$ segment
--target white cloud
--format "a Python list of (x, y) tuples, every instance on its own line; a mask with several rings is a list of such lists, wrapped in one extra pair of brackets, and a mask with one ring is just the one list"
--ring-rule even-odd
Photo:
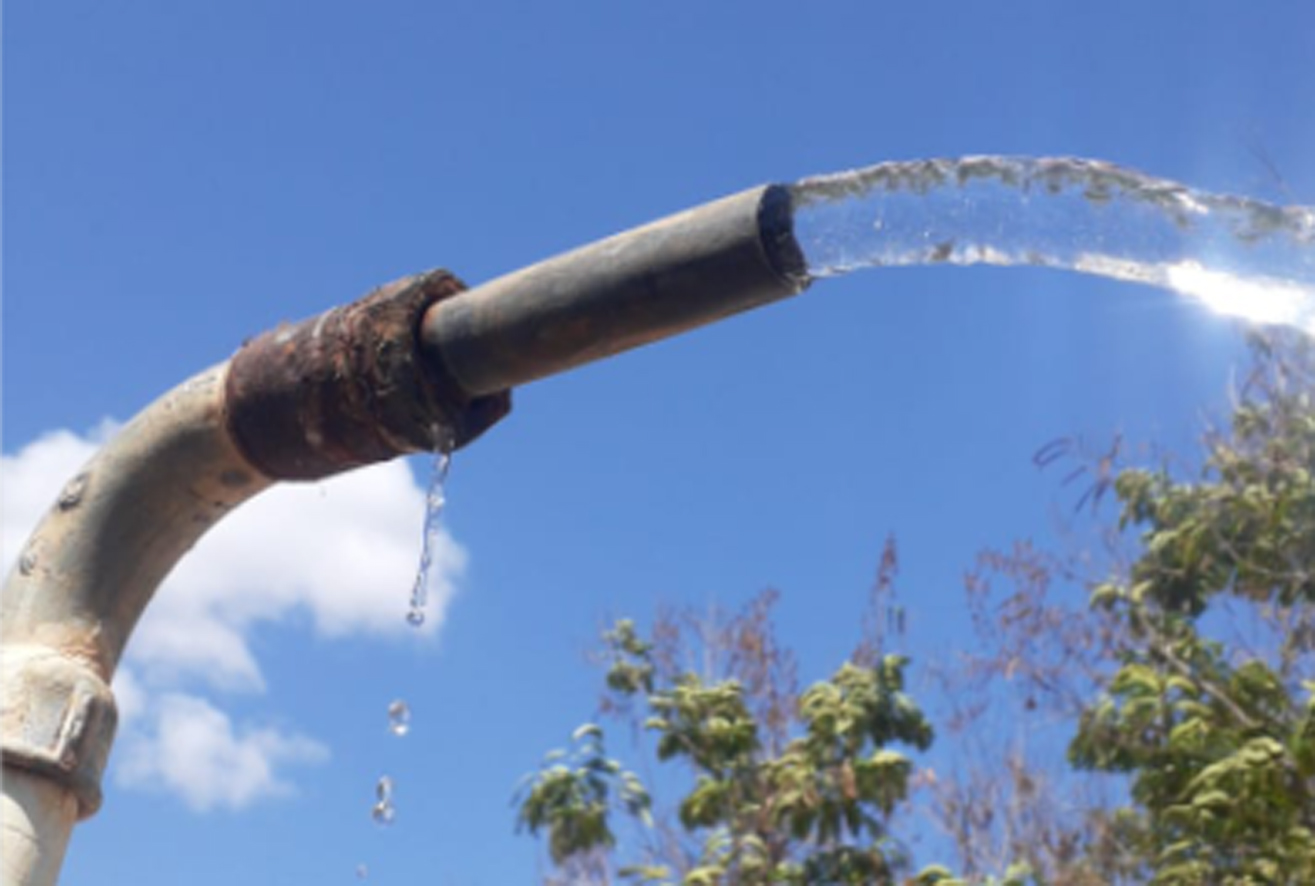
[[(235, 723), (214, 701), (216, 694), (264, 691), (267, 680), (247, 639), (257, 624), (308, 622), (318, 634), (329, 638), (364, 634), (390, 639), (432, 635), (441, 624), (466, 559), (463, 549), (445, 532), (439, 533), (431, 571), (425, 625), (418, 631), (404, 621), (418, 558), (425, 496), (405, 461), (395, 461), (313, 484), (281, 484), (242, 506), (205, 536), (168, 577), (136, 628), (115, 684), (122, 724), (114, 755), (118, 782), (136, 786), (152, 785), (176, 792), (194, 809), (233, 808), (287, 791), (277, 767), (324, 759), (323, 746), (303, 736)], [(85, 437), (64, 430), (45, 434), (13, 455), (1, 456), (0, 565), (7, 573), (31, 530), (69, 477), (75, 475), (108, 432), (108, 427)]]
[[(357, 633), (400, 636), (413, 632), (405, 617), (420, 546), (424, 496), (406, 463), (399, 461), (360, 470), (316, 484), (283, 484), (248, 502), (210, 532), (178, 566), (144, 616), (132, 640), (131, 659), (157, 677), (194, 675), (221, 689), (261, 689), (262, 675), (245, 638), (253, 624), (307, 616), (321, 636), (334, 637)], [(432, 633), (442, 620), (464, 562), (464, 552), (447, 534), (440, 534), (430, 583), (428, 616), (422, 631)]]
[(290, 735), (271, 728), (235, 730), (229, 716), (200, 697), (179, 693), (165, 693), (150, 701), (146, 726), (128, 734), (131, 739), (121, 751), (116, 771), (118, 784), (178, 794), (193, 810), (203, 812), (215, 808), (240, 809), (260, 799), (287, 794), (292, 790), (291, 784), (277, 774), (276, 768), (285, 764), (318, 763), (328, 759), (328, 749), (320, 743), (299, 734)]

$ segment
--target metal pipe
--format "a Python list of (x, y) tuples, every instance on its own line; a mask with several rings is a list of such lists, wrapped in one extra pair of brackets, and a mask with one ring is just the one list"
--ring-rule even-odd
[(489, 282), (431, 307), (424, 319), (420, 339), (430, 355), (468, 396), (505, 390), (801, 292), (808, 284), (802, 255), (793, 237), (791, 196), (787, 187), (767, 184), (628, 231)]
[(0, 883), (27, 886), (43, 886), (57, 882), (58, 875), (78, 812), (77, 799), (58, 782), (21, 769), (6, 768), (3, 775), (3, 794), (0, 798), (0, 874)]
[(201, 374), (161, 398), (121, 430), (64, 489), (25, 546), (0, 595), (0, 739), (3, 743), (6, 883), (37, 884), (54, 883), (73, 822), (94, 814), (101, 802), (100, 783), (118, 718), (109, 684), (126, 640), (155, 589), (178, 560), (217, 519), (272, 482), (246, 463), (224, 429), (224, 365)]
[(140, 413), (72, 479), (31, 536), (0, 592), (0, 736), (4, 773), (0, 788), (5, 882), (29, 886), (55, 882), (73, 823), (98, 811), (101, 779), (118, 720), (110, 682), (131, 632), (160, 582), (206, 530), (241, 503), (277, 481), (313, 479), (415, 451), (460, 448), (508, 413), (511, 387), (800, 292), (808, 283), (792, 232), (789, 191), (766, 185), (610, 238), (469, 291), (447, 272), (434, 271), (389, 284), (355, 303), (256, 337), (228, 361), (185, 382)]

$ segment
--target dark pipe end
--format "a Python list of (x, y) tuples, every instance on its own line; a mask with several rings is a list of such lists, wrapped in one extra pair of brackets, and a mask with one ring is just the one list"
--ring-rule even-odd
[(783, 185), (776, 184), (765, 187), (759, 207), (758, 218), (759, 232), (764, 253), (767, 260), (784, 281), (799, 291), (806, 289), (810, 281), (803, 253), (794, 235), (794, 211), (793, 198), (790, 188)]
[(268, 477), (290, 480), (314, 480), (352, 468), (416, 452), (457, 449), (472, 441), (510, 411), (510, 395), (505, 391), (472, 398), (420, 351), (419, 332), (427, 308), (464, 290), (464, 283), (440, 269), (382, 286), (359, 301), (310, 319), (265, 333), (244, 345), (230, 363), (226, 394), (228, 428), (244, 456)]

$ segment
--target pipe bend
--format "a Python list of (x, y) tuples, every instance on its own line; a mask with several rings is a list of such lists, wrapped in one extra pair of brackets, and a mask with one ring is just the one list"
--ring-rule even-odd
[(0, 595), (0, 654), (3, 658), (3, 707), (0, 711), (0, 734), (6, 766), (17, 766), (61, 781), (77, 796), (80, 818), (94, 814), (100, 803), (100, 780), (118, 720), (109, 685), (129, 635), (159, 584), (185, 552), (219, 519), (272, 482), (240, 455), (225, 426), (224, 382), (229, 364), (221, 364), (197, 375), (161, 397), (120, 430), (65, 487), (26, 544)]

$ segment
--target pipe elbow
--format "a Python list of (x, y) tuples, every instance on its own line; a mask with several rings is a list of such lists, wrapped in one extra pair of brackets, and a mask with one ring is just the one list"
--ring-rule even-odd
[(0, 730), (5, 766), (22, 768), (59, 781), (77, 797), (80, 818), (92, 815), (101, 803), (100, 782), (118, 720), (110, 684), (126, 641), (159, 584), (195, 541), (229, 511), (271, 483), (238, 452), (223, 425), (226, 363), (201, 373), (160, 398), (119, 431), (66, 486), (28, 540), (0, 595), (0, 655), (3, 665)]

